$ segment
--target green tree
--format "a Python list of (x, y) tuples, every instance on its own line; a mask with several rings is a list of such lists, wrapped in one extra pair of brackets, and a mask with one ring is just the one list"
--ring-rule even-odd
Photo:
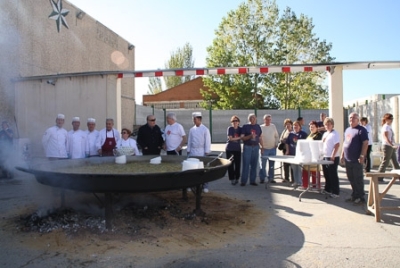
[(147, 93), (153, 95), (151, 94), (156, 94), (162, 91), (162, 83), (160, 78), (158, 77), (150, 77), (149, 79), (149, 83), (148, 87), (149, 89)]
[[(171, 56), (169, 60), (165, 64), (165, 69), (170, 69), (193, 68), (194, 66), (193, 54), (193, 50), (192, 46), (187, 42), (182, 48), (178, 48), (175, 52), (171, 52)], [(164, 81), (167, 89), (174, 87), (183, 83), (189, 81), (195, 77), (190, 75), (188, 76), (168, 76), (164, 77)]]
[[(208, 53), (207, 62), (207, 67), (218, 67), (263, 66), (272, 65), (329, 62), (334, 59), (328, 55), (332, 45), (318, 39), (312, 31), (314, 27), (311, 20), (303, 14), (299, 17), (287, 7), (280, 17), (279, 8), (274, 0), (249, 0), (241, 4), (238, 9), (230, 12), (223, 19), (216, 32), (216, 36), (211, 46), (207, 48)], [(323, 86), (321, 82), (324, 78), (324, 73), (309, 72), (311, 73), (297, 73), (255, 74), (212, 76), (204, 77), (204, 83), (211, 91), (201, 91), (205, 99), (204, 107), (212, 100), (215, 107), (220, 109), (259, 108), (282, 108), (286, 109), (299, 107), (306, 108), (326, 108), (328, 98), (327, 87)]]

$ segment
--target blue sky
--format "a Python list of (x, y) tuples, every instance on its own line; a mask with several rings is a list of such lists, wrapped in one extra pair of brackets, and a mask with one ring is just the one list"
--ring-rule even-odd
[[(125, 39), (135, 45), (135, 70), (143, 70), (164, 69), (165, 62), (170, 58), (171, 52), (189, 42), (193, 47), (195, 67), (204, 67), (207, 55), (206, 48), (211, 45), (215, 36), (214, 31), (229, 11), (236, 9), (243, 0), (205, 0), (199, 1), (180, 0), (67, 0), (86, 12), (90, 16), (99, 21)], [(400, 0), (338, 0), (334, 1), (308, 0), (277, 0), (280, 10), (289, 7), (298, 15), (303, 14), (313, 19), (314, 31), (317, 37), (333, 44), (331, 54), (337, 62), (376, 61), (387, 61), (400, 60)], [(400, 94), (400, 69), (384, 70), (344, 71), (344, 102), (366, 97), (375, 94)], [(142, 95), (148, 92), (148, 78), (136, 78), (136, 102), (140, 104), (142, 100)]]

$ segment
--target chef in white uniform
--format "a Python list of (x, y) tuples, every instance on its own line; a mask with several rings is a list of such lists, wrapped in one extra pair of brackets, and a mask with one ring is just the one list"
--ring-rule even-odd
[(68, 157), (67, 152), (68, 140), (68, 136), (67, 132), (63, 127), (65, 116), (62, 114), (58, 114), (56, 118), (56, 125), (47, 129), (42, 138), (42, 143), (45, 153), (46, 157), (50, 159), (64, 159)]
[(86, 131), (88, 142), (88, 146), (86, 151), (88, 152), (88, 156), (90, 157), (99, 156), (98, 151), (96, 145), (97, 140), (99, 136), (99, 131), (95, 129), (96, 125), (96, 120), (93, 118), (88, 118), (87, 122), (87, 126), (88, 130)]
[[(206, 155), (211, 152), (211, 137), (210, 132), (208, 128), (202, 124), (202, 116), (201, 112), (194, 112), (192, 114), (194, 125), (189, 131), (187, 147), (187, 155), (191, 157), (195, 156), (199, 156), (201, 157)], [(209, 192), (208, 187), (208, 182), (203, 185), (205, 193)]]
[(73, 159), (84, 158), (88, 155), (88, 151), (86, 151), (88, 147), (87, 140), (87, 135), (85, 131), (79, 129), (80, 127), (80, 119), (79, 117), (75, 117), (72, 119), (72, 123), (73, 129), (68, 132), (68, 145), (69, 145), (67, 150), (69, 158)]

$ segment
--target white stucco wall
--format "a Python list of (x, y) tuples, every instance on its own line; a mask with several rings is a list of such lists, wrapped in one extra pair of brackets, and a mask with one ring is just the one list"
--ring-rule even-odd
[[(29, 138), (32, 143), (33, 154), (43, 154), (40, 144), (41, 137), (45, 129), (54, 124), (57, 113), (62, 113), (66, 115), (65, 126), (67, 130), (71, 129), (71, 119), (75, 116), (81, 117), (81, 129), (86, 129), (86, 118), (91, 117), (96, 118), (98, 130), (105, 126), (105, 118), (110, 117), (114, 118), (117, 128), (127, 127), (131, 128), (134, 124), (135, 101), (134, 78), (124, 79), (119, 90), (117, 90), (117, 74), (102, 74), (92, 75), (88, 72), (102, 72), (134, 70), (134, 48), (128, 49), (130, 43), (87, 14), (81, 18), (77, 18), (76, 14), (82, 11), (65, 0), (62, 0), (63, 8), (69, 11), (65, 18), (68, 28), (61, 24), (58, 31), (57, 22), (48, 16), (54, 11), (50, 0), (26, 0), (22, 1), (2, 0), (0, 4), (0, 19), (4, 26), (0, 33), (0, 40), (2, 47), (0, 51), (1, 64), (0, 83), (0, 118), (11, 120), (11, 127), (16, 133), (18, 138)], [(48, 76), (55, 76), (55, 85), (47, 84)], [(62, 74), (71, 74), (66, 77)]]

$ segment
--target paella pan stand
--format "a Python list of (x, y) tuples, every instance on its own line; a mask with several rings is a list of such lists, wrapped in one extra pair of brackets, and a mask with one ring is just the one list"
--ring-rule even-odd
[[(102, 204), (105, 212), (105, 224), (107, 229), (111, 229), (114, 216), (113, 210), (114, 196), (119, 193), (138, 193), (177, 190), (182, 189), (182, 196), (184, 200), (188, 200), (187, 191), (190, 187), (195, 197), (196, 206), (193, 212), (198, 216), (204, 216), (205, 214), (201, 207), (201, 202), (203, 187), (204, 183), (223, 178), (232, 160), (220, 158), (216, 161), (209, 157), (198, 157), (206, 166), (209, 161), (210, 163), (209, 167), (202, 169), (189, 170), (178, 172), (127, 174), (96, 174), (62, 173), (56, 171), (60, 168), (69, 168), (73, 169), (74, 166), (93, 164), (109, 163), (114, 161), (114, 157), (97, 158), (66, 160), (53, 161), (51, 164), (51, 169), (48, 168), (49, 164), (45, 165), (35, 165), (30, 168), (18, 167), (16, 169), (33, 174), (38, 182), (42, 184), (62, 189), (61, 194), (61, 206), (65, 206), (65, 190), (71, 190), (83, 192), (93, 193)], [(162, 156), (162, 162), (181, 162), (186, 158), (177, 156)], [(128, 157), (128, 161), (148, 161), (148, 156), (137, 156), (135, 157)], [(104, 193), (104, 202), (95, 194), (97, 193)]]

